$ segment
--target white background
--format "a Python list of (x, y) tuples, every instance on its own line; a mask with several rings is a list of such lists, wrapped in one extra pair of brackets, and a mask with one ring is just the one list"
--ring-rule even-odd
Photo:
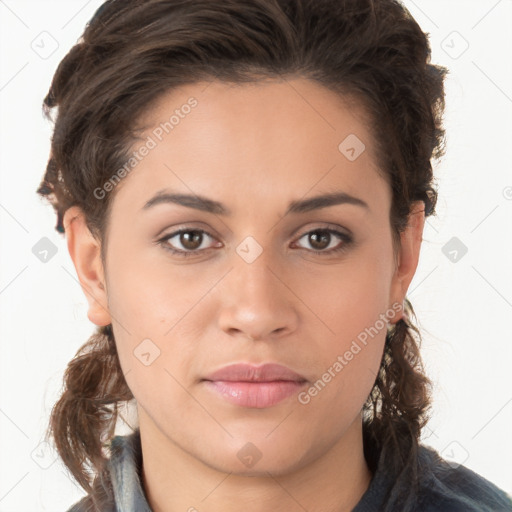
[[(447, 80), (447, 154), (435, 170), (440, 190), (438, 216), (427, 221), (419, 268), (408, 292), (423, 330), (423, 352), (429, 374), (435, 383), (434, 415), (424, 433), (423, 442), (436, 448), (446, 459), (463, 464), (512, 493), (512, 378), (512, 229), (512, 2), (508, 0), (411, 0), (404, 2), (423, 29), (430, 34), (434, 62), (447, 66), (451, 73)], [(0, 33), (1, 53), (0, 76), (1, 184), (0, 207), (1, 244), (0, 305), (1, 322), (0, 395), (0, 512), (65, 510), (84, 494), (70, 479), (62, 463), (48, 447), (39, 446), (46, 428), (50, 409), (58, 397), (66, 364), (95, 328), (87, 318), (86, 303), (63, 238), (54, 231), (55, 217), (52, 208), (39, 200), (35, 191), (42, 177), (49, 153), (50, 124), (42, 118), (41, 105), (57, 65), (76, 41), (101, 0), (34, 1), (0, 0)], [(47, 237), (59, 248), (57, 254), (44, 264), (31, 251), (40, 238)], [(455, 236), (469, 251), (453, 263), (441, 250)], [(33, 48), (44, 37), (46, 52), (59, 45), (55, 52), (43, 59)]]

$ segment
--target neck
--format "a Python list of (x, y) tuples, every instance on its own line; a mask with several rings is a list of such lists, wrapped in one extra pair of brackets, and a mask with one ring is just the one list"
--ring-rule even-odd
[(268, 473), (260, 476), (249, 476), (223, 472), (205, 464), (173, 442), (142, 414), (139, 418), (143, 458), (142, 483), (151, 509), (155, 512), (197, 511), (206, 509), (210, 512), (238, 512), (242, 506), (246, 512), (265, 512), (269, 510), (350, 512), (357, 504), (368, 487), (372, 476), (365, 459), (363, 451), (362, 424), (360, 416), (356, 419), (334, 446), (326, 447), (325, 453), (308, 463), (277, 475)]

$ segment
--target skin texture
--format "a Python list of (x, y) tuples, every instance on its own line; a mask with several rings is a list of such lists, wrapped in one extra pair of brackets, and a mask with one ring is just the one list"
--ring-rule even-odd
[[(363, 113), (317, 83), (301, 78), (293, 80), (237, 85), (218, 82), (190, 84), (163, 96), (144, 116), (141, 142), (152, 136), (158, 143), (116, 188), (109, 226), (105, 268), (100, 259), (100, 245), (87, 229), (80, 208), (70, 208), (64, 217), (68, 247), (89, 305), (88, 318), (97, 326), (112, 323), (123, 371), (137, 402), (143, 452), (143, 483), (151, 507), (158, 512), (191, 510), (226, 511), (236, 510), (263, 511), (274, 510), (351, 511), (366, 490), (372, 476), (363, 457), (361, 409), (376, 379), (387, 331), (385, 326), (305, 405), (294, 395), (269, 408), (247, 408), (229, 403), (206, 388), (201, 378), (228, 364), (278, 362), (305, 376), (310, 387), (348, 350), (357, 336), (403, 300), (417, 267), (425, 218), (423, 203), (416, 203), (398, 253), (394, 254), (389, 220), (391, 188), (377, 171)], [(204, 196), (224, 204), (232, 215), (214, 214), (174, 204), (160, 204), (141, 212), (143, 205), (161, 189)], [(341, 204), (303, 213), (284, 215), (289, 202), (339, 190), (366, 201), (368, 209), (352, 204)], [(169, 253), (157, 240), (184, 227), (208, 231), (195, 246), (178, 235), (164, 242), (179, 250), (194, 250), (198, 253), (186, 258)], [(193, 96), (198, 104), (159, 142), (152, 131)], [(346, 242), (334, 235), (316, 243), (307, 233), (330, 227), (354, 236), (343, 252), (326, 254)], [(355, 134), (367, 148), (352, 162), (337, 147), (350, 134)], [(236, 249), (246, 247), (252, 255), (255, 249), (242, 243), (249, 236), (256, 240), (263, 252), (249, 264)], [(236, 456), (248, 442), (250, 453), (262, 455), (251, 468)], [(134, 353), (146, 338), (145, 352), (160, 355), (147, 366)], [(390, 319), (391, 324), (401, 318), (400, 312)]]

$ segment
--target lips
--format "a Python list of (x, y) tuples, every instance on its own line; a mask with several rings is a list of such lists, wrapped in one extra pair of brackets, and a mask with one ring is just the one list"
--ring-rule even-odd
[(307, 383), (305, 377), (282, 365), (271, 363), (258, 366), (246, 364), (232, 364), (214, 372), (203, 380), (206, 388), (216, 396), (234, 405), (251, 408), (267, 408), (275, 405), (301, 391)]
[(306, 378), (287, 367), (279, 364), (270, 363), (257, 366), (246, 364), (234, 364), (226, 366), (214, 372), (202, 380), (214, 381), (237, 382), (264, 382), (283, 381), (306, 382)]

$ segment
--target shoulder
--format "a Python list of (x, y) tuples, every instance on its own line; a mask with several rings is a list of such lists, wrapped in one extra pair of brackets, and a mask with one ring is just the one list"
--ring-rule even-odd
[(104, 470), (95, 476), (92, 486), (91, 492), (72, 505), (66, 512), (117, 512), (116, 503), (110, 475), (110, 461), (108, 461)]
[(140, 479), (140, 471), (142, 464), (142, 458), (140, 434), (137, 428), (132, 434), (122, 436), (116, 435), (110, 441), (110, 456), (104, 472), (95, 478), (94, 487), (94, 493), (95, 499), (90, 495), (83, 498), (65, 512), (116, 512), (117, 510), (142, 512), (150, 510)]
[(428, 446), (420, 444), (416, 450), (412, 449), (403, 464), (397, 463), (393, 446), (389, 444), (377, 448), (372, 438), (367, 438), (365, 455), (373, 473), (370, 485), (352, 512), (512, 512), (512, 498), (491, 482), (464, 466), (449, 462), (442, 458), (436, 450)]
[(445, 460), (432, 448), (425, 445), (420, 445), (418, 455), (418, 464), (420, 483), (417, 500), (420, 510), (426, 512), (512, 512), (512, 498), (491, 482), (464, 466), (455, 464)]

